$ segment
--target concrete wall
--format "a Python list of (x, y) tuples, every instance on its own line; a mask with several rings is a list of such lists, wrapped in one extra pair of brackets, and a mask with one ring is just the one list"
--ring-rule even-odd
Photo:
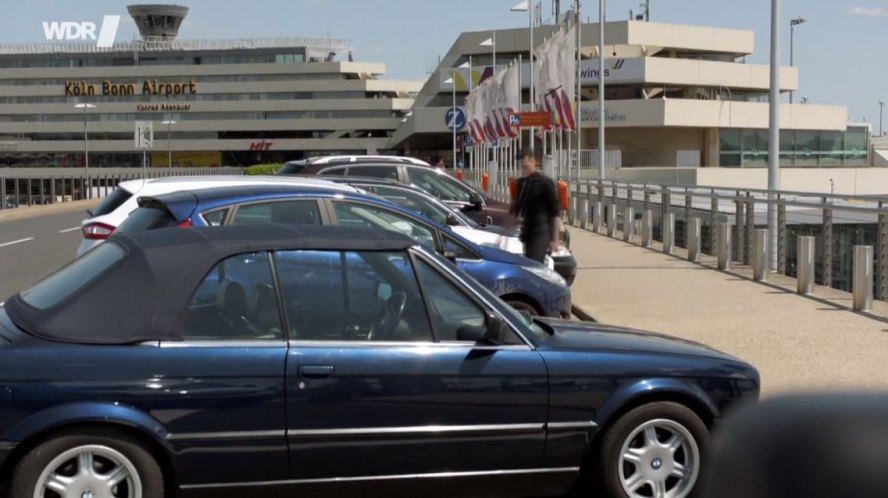
[[(780, 189), (792, 191), (830, 193), (831, 189), (830, 178), (834, 183), (835, 193), (851, 195), (888, 195), (888, 168), (780, 168)], [(697, 185), (756, 188), (767, 189), (767, 168), (732, 169), (724, 168), (704, 168), (697, 170)]]
[[(662, 166), (675, 166), (677, 150), (700, 150), (702, 163), (706, 142), (706, 130), (699, 128), (614, 128), (606, 131), (606, 147), (620, 149), (622, 153), (622, 167), (634, 167), (655, 165)], [(598, 140), (598, 134), (597, 129), (587, 129), (584, 133), (584, 147), (591, 149), (597, 148)]]
[[(606, 179), (626, 182), (677, 185), (692, 185), (712, 187), (767, 189), (767, 168), (734, 169), (724, 168), (621, 168), (607, 170)], [(830, 178), (834, 183), (834, 193), (846, 195), (888, 195), (888, 168), (782, 168), (780, 173), (780, 190), (829, 194), (831, 190)], [(582, 170), (581, 176), (597, 179), (597, 169)]]
[[(667, 127), (738, 128), (768, 129), (769, 124), (769, 107), (768, 103), (717, 101), (709, 101), (690, 99), (655, 99), (611, 100), (606, 102), (606, 124), (608, 128)], [(793, 104), (782, 104), (781, 109), (781, 129), (808, 130), (845, 130), (848, 122), (846, 107)], [(582, 108), (583, 125), (593, 127), (597, 126), (597, 102), (584, 101)]]

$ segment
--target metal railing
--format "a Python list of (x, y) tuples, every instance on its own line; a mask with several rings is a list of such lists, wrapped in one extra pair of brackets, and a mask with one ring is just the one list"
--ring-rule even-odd
[[(84, 171), (68, 172), (62, 169), (48, 174), (23, 175), (17, 171), (5, 171), (0, 168), (0, 211), (25, 206), (42, 205), (101, 198), (108, 196), (122, 181), (143, 179), (143, 170), (134, 168), (130, 171), (122, 172), (118, 170), (113, 172), (91, 171), (88, 179)], [(240, 168), (196, 168), (148, 169), (146, 178), (156, 178), (176, 176), (241, 175), (244, 171)]]
[[(574, 178), (569, 185), (570, 201), (564, 218), (568, 224), (597, 231), (604, 229), (612, 237), (625, 226), (634, 232), (622, 236), (628, 240), (640, 235), (642, 245), (649, 244), (648, 237), (662, 243), (670, 253), (673, 246), (687, 249), (695, 257), (704, 254), (719, 257), (719, 267), (727, 268), (734, 263), (759, 267), (756, 276), (763, 278), (760, 258), (761, 234), (756, 231), (767, 228), (768, 190), (759, 189), (643, 184)], [(775, 202), (778, 215), (776, 272), (784, 275), (806, 279), (807, 268), (801, 266), (810, 250), (808, 236), (814, 238), (814, 283), (849, 292), (865, 287), (854, 282), (855, 273), (872, 278), (871, 291), (876, 300), (888, 301), (888, 196), (855, 196), (788, 191), (778, 191)], [(486, 192), (500, 201), (509, 201), (509, 179), (501, 176)], [(464, 171), (465, 181), (480, 188), (482, 171)], [(872, 257), (867, 261), (855, 247), (872, 247)], [(855, 251), (861, 263), (855, 268)], [(632, 219), (629, 224), (626, 219), (627, 213)], [(698, 229), (701, 238), (695, 240)], [(719, 238), (719, 231), (727, 232)]]

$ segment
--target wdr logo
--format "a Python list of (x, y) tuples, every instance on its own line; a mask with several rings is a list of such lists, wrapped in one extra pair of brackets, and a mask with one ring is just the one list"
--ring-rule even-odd
[(104, 15), (101, 29), (97, 39), (96, 34), (96, 24), (92, 22), (78, 22), (62, 21), (42, 22), (44, 33), (47, 41), (95, 40), (97, 48), (107, 48), (112, 47), (115, 40), (119, 25), (121, 16), (117, 15)]

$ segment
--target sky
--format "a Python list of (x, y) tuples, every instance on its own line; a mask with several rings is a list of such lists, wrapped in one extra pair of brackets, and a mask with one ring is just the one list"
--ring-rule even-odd
[[(355, 60), (386, 63), (388, 79), (425, 80), (439, 57), (445, 55), (460, 32), (526, 26), (527, 15), (508, 12), (520, 0), (299, 0), (179, 0), (191, 9), (179, 37), (197, 39), (292, 36), (329, 36), (352, 40)], [(781, 28), (782, 34), (781, 64), (789, 65), (789, 20), (800, 15), (808, 21), (795, 29), (795, 64), (800, 70), (800, 87), (796, 101), (806, 96), (812, 104), (846, 105), (851, 121), (872, 123), (878, 133), (880, 100), (888, 101), (888, 0), (782, 0)], [(126, 12), (126, 5), (136, 1), (104, 0), (1, 0), (5, 7), (0, 22), (0, 44), (45, 41), (42, 21), (91, 21), (100, 24), (103, 14), (123, 15), (117, 41), (133, 40), (138, 31)], [(750, 63), (767, 63), (769, 55), (771, 2), (767, 0), (650, 0), (651, 21), (752, 30), (755, 34), (755, 53), (746, 60)], [(606, 3), (608, 20), (626, 20), (631, 9), (639, 12), (639, 0), (611, 0)], [(598, 20), (598, 1), (584, 0), (580, 9), (584, 19)], [(551, 18), (551, 0), (542, 0), (544, 16)], [(157, 0), (142, 3), (171, 3)], [(563, 7), (573, 0), (561, 0)]]

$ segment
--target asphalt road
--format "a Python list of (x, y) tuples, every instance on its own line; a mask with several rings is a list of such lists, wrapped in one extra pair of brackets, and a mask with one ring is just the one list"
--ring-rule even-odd
[(0, 301), (28, 287), (74, 258), (76, 250), (81, 241), (80, 222), (86, 216), (83, 210), (72, 211), (5, 221), (0, 218)]

